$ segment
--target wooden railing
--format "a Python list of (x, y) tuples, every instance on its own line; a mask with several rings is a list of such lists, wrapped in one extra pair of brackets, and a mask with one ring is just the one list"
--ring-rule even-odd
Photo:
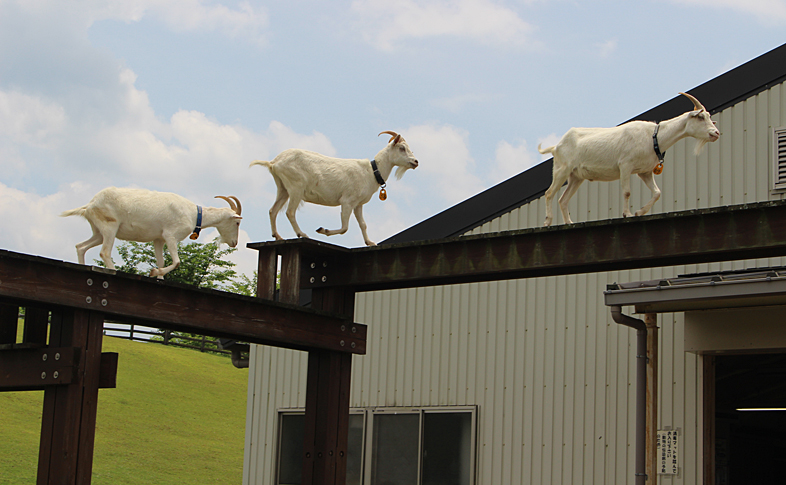
[(104, 323), (104, 335), (136, 341), (159, 343), (184, 348), (194, 349), (199, 351), (226, 355), (228, 356), (232, 353), (228, 350), (219, 349), (218, 338), (203, 336), (192, 336), (170, 330), (165, 330), (157, 329), (145, 326), (112, 322), (108, 321)]

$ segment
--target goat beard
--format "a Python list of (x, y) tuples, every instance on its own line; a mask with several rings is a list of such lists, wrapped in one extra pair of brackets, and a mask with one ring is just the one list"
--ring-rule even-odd
[(704, 147), (709, 141), (710, 140), (704, 139), (697, 139), (694, 151), (695, 156), (699, 156), (701, 153)]
[(400, 180), (403, 176), (406, 171), (410, 169), (410, 167), (398, 166), (396, 169), (395, 176), (397, 180)]

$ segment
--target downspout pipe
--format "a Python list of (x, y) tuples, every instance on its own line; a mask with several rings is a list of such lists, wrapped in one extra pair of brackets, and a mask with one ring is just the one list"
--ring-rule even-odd
[(646, 382), (647, 360), (647, 328), (643, 320), (637, 319), (624, 314), (620, 305), (610, 306), (611, 317), (616, 323), (633, 328), (637, 331), (636, 370), (637, 377), (636, 392), (636, 436), (635, 485), (645, 485), (647, 479), (646, 470)]

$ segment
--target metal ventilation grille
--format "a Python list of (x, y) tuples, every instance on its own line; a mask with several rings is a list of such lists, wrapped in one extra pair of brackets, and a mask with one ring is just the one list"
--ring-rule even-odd
[(773, 160), (775, 171), (775, 189), (786, 189), (786, 128), (779, 128), (774, 130), (773, 143)]

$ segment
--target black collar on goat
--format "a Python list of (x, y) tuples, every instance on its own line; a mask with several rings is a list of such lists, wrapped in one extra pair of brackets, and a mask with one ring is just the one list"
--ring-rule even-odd
[(660, 163), (653, 169), (653, 173), (657, 175), (661, 173), (663, 169), (663, 165), (664, 161), (665, 153), (661, 153), (658, 141), (657, 136), (659, 129), (659, 123), (657, 123), (653, 135), (653, 147), (656, 154), (658, 158)]
[(370, 162), (376, 180), (378, 184), (384, 188), (386, 184), (385, 180), (382, 177), (379, 171), (375, 160), (372, 159)]

